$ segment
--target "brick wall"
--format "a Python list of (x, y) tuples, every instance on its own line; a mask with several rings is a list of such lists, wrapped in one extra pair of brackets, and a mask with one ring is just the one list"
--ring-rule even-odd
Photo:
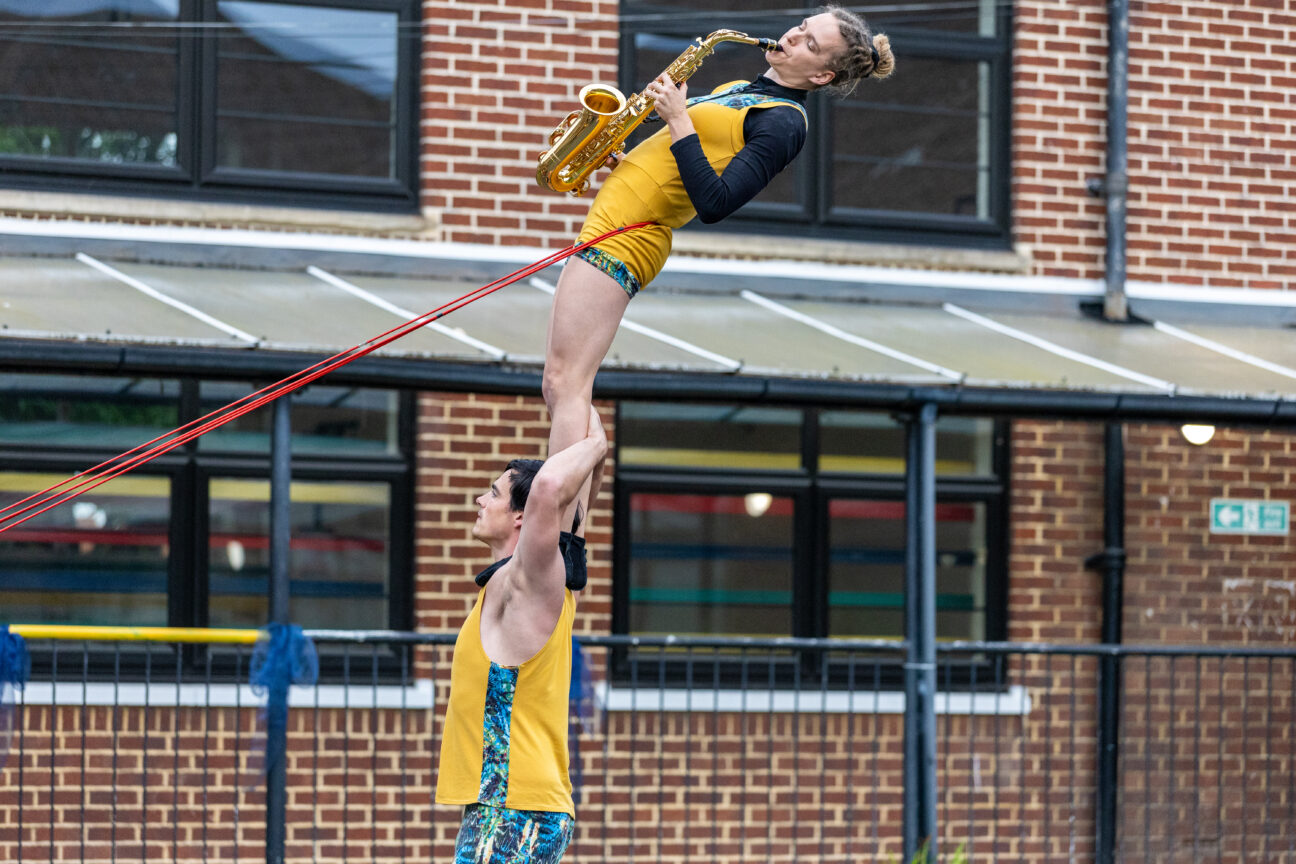
[(566, 246), (577, 233), (589, 202), (538, 189), (534, 166), (550, 132), (575, 106), (580, 88), (595, 81), (616, 84), (618, 3), (607, 0), (488, 0), (484, 2), (424, 2), (424, 22), (420, 170), (423, 205), (441, 211), (442, 240), (536, 246)]
[(1127, 544), (1129, 549), (1124, 626), (1125, 641), (1182, 644), (1296, 646), (1296, 541), (1291, 533), (1285, 536), (1255, 536), (1209, 533), (1208, 501), (1212, 498), (1264, 499), (1286, 501), (1296, 509), (1296, 435), (1261, 429), (1218, 429), (1213, 440), (1200, 448), (1186, 443), (1174, 426), (1144, 425), (1127, 429)]
[[(1289, 228), (1293, 205), (1286, 191), (1296, 177), (1296, 112), (1290, 101), (1296, 82), (1296, 16), (1282, 0), (1235, 2), (1187, 0), (1131, 5), (1130, 50), (1128, 267), (1130, 279), (1266, 289), (1289, 288), (1296, 273), (1296, 237)], [(1013, 155), (1015, 238), (1031, 247), (1039, 274), (1101, 278), (1103, 265), (1104, 204), (1087, 194), (1085, 182), (1105, 171), (1106, 3), (1101, 0), (1016, 3)]]
[[(1289, 784), (1296, 758), (1296, 686), (1291, 659), (1131, 657), (1122, 668), (1120, 837), (1125, 851), (1135, 860), (1273, 860), (1273, 850), (1291, 841)], [(1133, 424), (1126, 427), (1126, 566), (1122, 625), (1125, 644), (1291, 647), (1296, 641), (1296, 592), (1290, 579), (1296, 547), (1292, 538), (1210, 534), (1207, 502), (1214, 497), (1293, 500), (1296, 435), (1261, 429), (1219, 429), (1209, 445), (1188, 445), (1174, 425)], [(1017, 421), (1013, 427), (1012, 557), (1010, 564), (1009, 634), (1014, 641), (1095, 642), (1100, 640), (1100, 576), (1083, 568), (1083, 559), (1102, 549), (1102, 425)], [(1084, 757), (1078, 783), (1092, 783), (1096, 701), (1092, 660), (1073, 700), (1056, 684), (1055, 673), (1068, 668), (1063, 657), (1044, 665), (1037, 657), (1024, 665), (1040, 682), (1041, 711), (1027, 735), (1033, 745), (1067, 741), (1061, 752), (1045, 746), (1034, 752)], [(1058, 709), (1077, 714), (1069, 723), (1052, 715)]]
[(1012, 423), (1010, 485), (1011, 489), (1008, 638), (1013, 641), (1093, 643), (1101, 640), (1101, 580), (1082, 566), (1085, 558), (1102, 550), (1103, 430), (1099, 424), (1028, 422), (1019, 421)]

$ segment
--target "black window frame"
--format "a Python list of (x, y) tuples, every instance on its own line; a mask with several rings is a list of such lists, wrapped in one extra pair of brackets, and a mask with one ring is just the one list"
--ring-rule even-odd
[[(690, 221), (686, 231), (803, 237), (831, 240), (930, 245), (1001, 250), (1012, 248), (1011, 182), (1012, 90), (1012, 4), (998, 5), (995, 37), (887, 24), (884, 12), (867, 16), (871, 28), (887, 34), (898, 60), (897, 69), (909, 58), (972, 60), (989, 64), (989, 219), (891, 211), (834, 212), (829, 205), (831, 184), (834, 96), (826, 92), (810, 92), (806, 105), (810, 129), (803, 151), (787, 170), (795, 172), (802, 199), (799, 206), (753, 201), (720, 223), (708, 225)], [(796, 16), (772, 19), (770, 13), (730, 12), (692, 15), (685, 20), (657, 18), (645, 23), (632, 16), (622, 18), (619, 46), (618, 81), (624, 93), (638, 92), (648, 82), (635, 80), (635, 36), (646, 33), (693, 39), (718, 29), (734, 29), (754, 35), (777, 36)], [(860, 87), (874, 86), (866, 80)]]
[[(166, 607), (168, 627), (208, 627), (209, 481), (213, 478), (269, 479), (271, 453), (204, 452), (196, 439), (131, 470), (141, 476), (167, 477), (170, 481), (170, 512)], [(293, 481), (347, 480), (386, 483), (391, 491), (388, 555), (388, 610), (385, 630), (406, 631), (414, 630), (414, 543), (416, 462), (416, 393), (412, 389), (383, 387), (397, 394), (397, 454), (342, 458), (317, 455), (292, 456)], [(57, 673), (59, 680), (116, 681), (175, 683), (166, 676), (179, 655), (184, 682), (199, 681), (210, 671), (212, 683), (246, 683), (252, 646), (191, 644), (186, 645), (135, 643), (86, 643), (87, 659), (84, 664), (58, 658), (79, 652), (80, 644), (73, 642), (73, 649), (41, 646), (31, 651), (34, 679)], [(320, 658), (320, 680), (327, 683), (358, 682), (369, 686), (376, 665), (379, 684), (409, 683), (412, 665), (409, 646), (384, 645), (371, 652), (355, 651)], [(7, 470), (46, 472), (70, 476), (117, 454), (79, 447), (27, 447), (0, 445), (0, 462)], [(180, 383), (177, 400), (182, 425), (200, 416), (199, 386), (203, 381), (232, 380), (259, 389), (273, 382), (247, 378), (225, 379), (162, 374), (145, 376)], [(84, 377), (131, 377), (119, 374), (104, 376), (86, 372)]]
[(217, 0), (179, 0), (177, 107), (178, 156), (176, 166), (134, 165), (63, 159), (56, 161), (0, 153), (0, 185), (10, 188), (131, 195), (220, 202), (322, 207), (383, 212), (418, 212), (418, 115), (420, 31), (422, 4), (415, 0), (255, 0), (265, 4), (321, 7), (395, 13), (398, 17), (397, 41), (396, 126), (394, 131), (393, 178), (381, 179), (299, 172), (220, 168), (216, 164), (216, 91), (217, 33), (200, 25), (215, 22)]
[[(795, 469), (688, 468), (617, 464), (613, 487), (612, 582), (611, 634), (630, 636), (631, 497), (638, 493), (669, 494), (741, 495), (751, 492), (766, 492), (793, 499), (792, 633), (767, 636), (828, 639), (829, 507), (832, 501), (858, 499), (906, 502), (906, 474), (851, 474), (818, 470), (820, 414), (826, 409), (798, 406), (802, 412), (800, 466)], [(980, 502), (986, 504), (985, 640), (998, 642), (1006, 638), (1010, 541), (1011, 438), (1009, 420), (993, 417), (992, 442), (993, 477), (936, 476), (936, 503)], [(614, 685), (657, 686), (640, 672), (644, 662), (654, 665), (662, 658), (661, 682), (668, 686), (706, 687), (713, 680), (726, 686), (842, 688), (848, 686), (852, 662), (822, 659), (822, 651), (802, 651), (798, 663), (784, 663), (761, 679), (746, 661), (711, 661), (689, 653), (687, 659), (665, 659), (669, 651), (636, 660), (636, 652), (617, 647), (608, 655)], [(973, 681), (986, 682), (996, 660), (974, 657), (951, 675), (947, 669), (940, 686), (958, 689)], [(900, 661), (881, 663), (880, 684), (893, 690), (904, 686)], [(623, 400), (616, 407), (616, 428), (621, 429)]]

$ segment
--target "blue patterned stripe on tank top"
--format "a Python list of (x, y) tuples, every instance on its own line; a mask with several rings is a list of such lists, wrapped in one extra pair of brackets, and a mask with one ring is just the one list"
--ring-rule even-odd
[(480, 803), (504, 806), (507, 796), (510, 729), (514, 697), (519, 670), (500, 666), (492, 662), (489, 669), (483, 728), (483, 757), (480, 789), (478, 799)]

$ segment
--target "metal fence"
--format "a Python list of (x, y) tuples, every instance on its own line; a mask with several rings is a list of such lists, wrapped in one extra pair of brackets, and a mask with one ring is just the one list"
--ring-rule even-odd
[[(1113, 859), (1119, 862), (1296, 862), (1296, 652), (968, 643), (940, 648), (937, 705), (939, 847), (943, 861), (961, 845), (972, 862), (1076, 862), (1097, 859), (1095, 814), (1110, 800), (1117, 813)], [(904, 643), (599, 637), (582, 640), (590, 663), (594, 711), (574, 712), (571, 754), (579, 828), (566, 860), (576, 862), (852, 862), (898, 860), (905, 778), (902, 754), (905, 706), (899, 682)], [(0, 772), (0, 860), (23, 862), (228, 862), (265, 860), (267, 802), (258, 761), (258, 701), (245, 685), (249, 648), (30, 642), (37, 668), (14, 708), (7, 760)], [(432, 803), (452, 635), (314, 633), (323, 659), (323, 684), (294, 690), (287, 735), (286, 860), (320, 862), (451, 861), (459, 812)], [(1098, 671), (1105, 657), (1120, 670), (1115, 783), (1098, 788)]]

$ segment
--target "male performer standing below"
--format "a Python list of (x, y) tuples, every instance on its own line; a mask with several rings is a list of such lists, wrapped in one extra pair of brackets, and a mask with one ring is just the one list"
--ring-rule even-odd
[(568, 771), (568, 705), (572, 656), (572, 633), (576, 601), (559, 540), (573, 507), (579, 519), (582, 490), (596, 485), (608, 444), (598, 413), (591, 407), (585, 437), (544, 461), (514, 460), (477, 501), (479, 512), (471, 534), (489, 546), (495, 563), (476, 577), (481, 590), (458, 636), (453, 653), (450, 693), (443, 733), (436, 802), (466, 806), (456, 845), (456, 864), (487, 864), (498, 861), (550, 864), (560, 861), (574, 831), (574, 808)]

